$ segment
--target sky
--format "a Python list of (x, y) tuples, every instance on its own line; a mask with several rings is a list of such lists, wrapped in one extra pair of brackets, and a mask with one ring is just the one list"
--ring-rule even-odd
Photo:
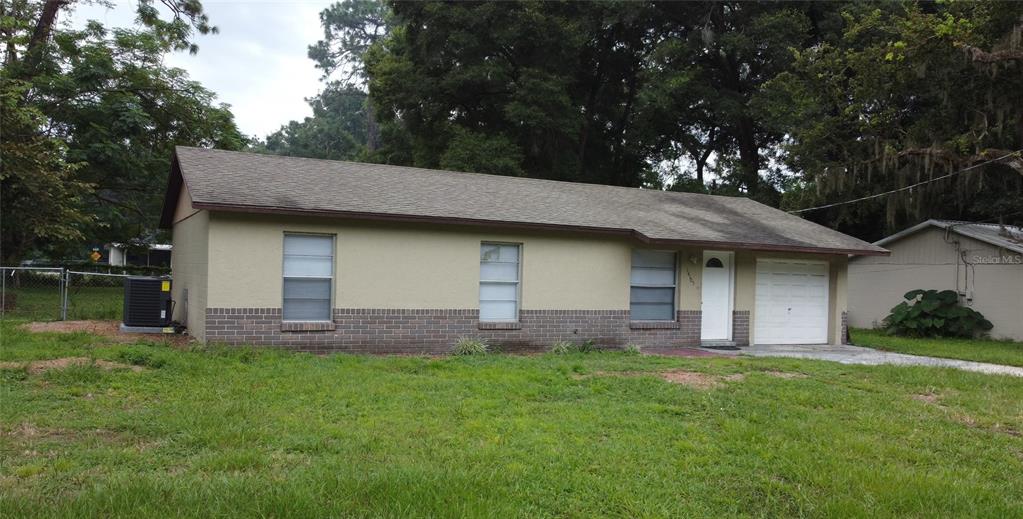
[[(317, 14), (333, 2), (321, 0), (266, 1), (262, 0), (232, 1), (205, 0), (203, 4), (212, 24), (219, 28), (219, 34), (195, 37), (199, 48), (198, 54), (192, 56), (186, 51), (171, 53), (165, 59), (165, 64), (187, 70), (191, 78), (217, 94), (219, 101), (229, 104), (241, 131), (247, 135), (263, 137), (291, 120), (300, 120), (312, 113), (305, 99), (319, 92), (321, 74), (307, 56), (307, 47), (323, 37)], [(111, 9), (98, 5), (78, 5), (66, 22), (78, 27), (83, 26), (87, 20), (96, 20), (110, 27), (131, 27), (135, 22), (135, 1), (115, 1)]]

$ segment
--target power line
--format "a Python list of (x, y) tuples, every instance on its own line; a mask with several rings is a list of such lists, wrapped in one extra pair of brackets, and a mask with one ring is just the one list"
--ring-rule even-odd
[(997, 162), (1013, 156), (1018, 156), (1022, 150), (1018, 150), (996, 158), (991, 159), (945, 175), (896, 189), (855, 199), (808, 208), (790, 211), (788, 213), (795, 214), (855, 203), (880, 197), (903, 191), (909, 190), (922, 185), (948, 178), (955, 175), (973, 170), (989, 164)]

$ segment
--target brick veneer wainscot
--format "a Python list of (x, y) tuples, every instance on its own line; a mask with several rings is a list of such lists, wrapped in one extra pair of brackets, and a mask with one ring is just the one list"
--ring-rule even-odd
[(629, 344), (644, 346), (691, 346), (700, 344), (700, 311), (677, 311), (675, 326), (666, 327), (642, 321), (630, 322), (628, 310), (521, 310), (518, 323), (480, 323), (476, 309), (334, 309), (332, 323), (302, 323), (282, 322), (281, 308), (208, 308), (206, 314), (206, 340), (213, 343), (266, 345), (313, 352), (410, 353), (441, 353), (449, 351), (453, 343), (461, 337), (484, 338), (504, 351), (535, 351), (547, 349), (558, 340), (582, 341), (593, 339), (599, 346), (619, 348)]

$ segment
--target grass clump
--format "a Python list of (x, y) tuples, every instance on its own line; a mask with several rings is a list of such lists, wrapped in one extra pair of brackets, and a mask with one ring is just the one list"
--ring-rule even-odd
[(454, 355), (462, 356), (471, 355), (482, 355), (487, 354), (490, 350), (490, 345), (483, 339), (463, 337), (457, 340), (454, 345), (451, 352)]
[(597, 350), (596, 343), (591, 339), (589, 339), (578, 343), (564, 340), (555, 342), (551, 347), (550, 352), (557, 354), (584, 353), (589, 353)]
[(625, 346), (623, 351), (625, 354), (632, 355), (637, 355), (641, 354), (641, 346), (634, 344), (629, 344)]
[(167, 362), (166, 358), (153, 351), (155, 347), (149, 346), (132, 346), (118, 352), (116, 359), (121, 362), (127, 364), (152, 368), (159, 368), (164, 366)]

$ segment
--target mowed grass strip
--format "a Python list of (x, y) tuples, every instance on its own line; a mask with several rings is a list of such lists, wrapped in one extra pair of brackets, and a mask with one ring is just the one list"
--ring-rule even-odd
[[(0, 361), (86, 357), (145, 367), (140, 372), (83, 365), (31, 374), (18, 366), (0, 370), (0, 517), (185, 516), (420, 516), (424, 517), (759, 516), (823, 515), (862, 516), (1019, 516), (1023, 510), (1023, 380), (930, 368), (866, 367), (787, 359), (665, 358), (609, 353), (528, 356), (426, 357), (316, 356), (269, 350), (205, 348), (182, 350), (147, 344), (109, 345), (85, 334), (31, 334), (3, 322)], [(663, 372), (688, 372), (715, 381), (698, 387), (666, 381)]]
[(892, 336), (880, 330), (860, 329), (852, 329), (851, 334), (852, 340), (858, 345), (893, 352), (967, 360), (1023, 367), (1023, 342), (1005, 340), (946, 338), (911, 338)]

